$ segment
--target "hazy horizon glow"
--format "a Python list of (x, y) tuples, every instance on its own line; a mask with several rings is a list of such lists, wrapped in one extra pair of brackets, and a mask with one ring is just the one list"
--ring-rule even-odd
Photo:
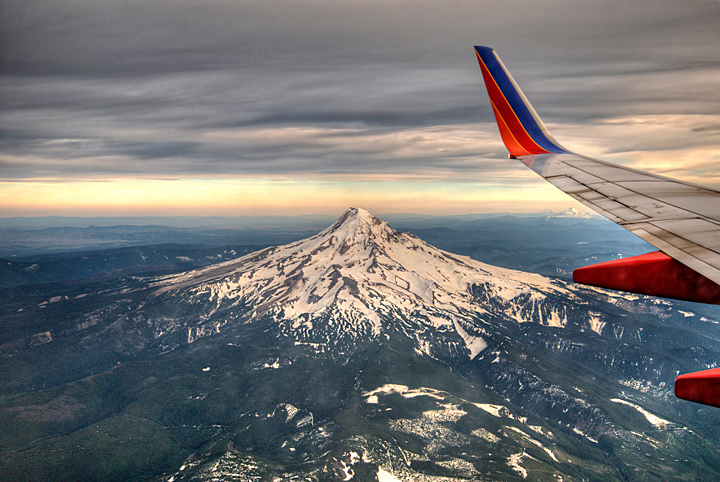
[[(499, 212), (532, 212), (546, 209), (563, 210), (572, 207), (584, 212), (588, 209), (565, 196), (550, 185), (530, 184), (522, 189), (512, 186), (488, 186), (473, 182), (418, 182), (262, 181), (209, 179), (205, 180), (131, 180), (67, 182), (0, 183), (0, 217), (39, 216), (205, 216), (337, 214), (352, 206), (360, 206), (373, 213), (469, 214)], [(518, 208), (509, 211), (508, 204)], [(29, 197), (28, 185), (33, 186)]]
[(182, 0), (139, 3), (130, 0), (53, 2), (38, 0), (7, 0), (0, 21), (0, 216), (82, 215), (199, 215), (340, 213), (349, 206), (362, 206), (374, 213), (403, 212), (450, 214), (584, 208), (508, 158), (494, 122), (472, 45), (494, 46), (560, 144), (577, 152), (720, 189), (720, 39), (716, 34), (720, 2), (704, 0), (687, 1), (680, 12), (674, 0), (611, 1), (587, 4), (564, 0), (537, 3), (458, 0), (450, 5), (435, 2), (396, 0), (384, 3), (290, 2), (205, 2)]

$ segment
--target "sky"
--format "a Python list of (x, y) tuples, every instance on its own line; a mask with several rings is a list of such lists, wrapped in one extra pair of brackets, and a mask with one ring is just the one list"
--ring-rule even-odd
[(401, 1), (62, 0), (3, 0), (0, 4), (0, 217), (53, 215), (76, 216), (330, 214), (358, 205), (374, 213), (454, 214), (584, 208), (511, 159), (498, 134), (473, 49), (474, 44), (494, 47), (556, 139), (576, 152), (720, 189), (720, 0), (678, 0)]

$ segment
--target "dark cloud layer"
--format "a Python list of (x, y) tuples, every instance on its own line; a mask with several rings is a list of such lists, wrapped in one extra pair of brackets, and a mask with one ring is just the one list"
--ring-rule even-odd
[[(472, 49), (474, 43), (495, 46), (544, 119), (550, 124), (595, 126), (624, 117), (661, 115), (706, 117), (688, 128), (699, 134), (682, 147), (717, 146), (720, 121), (720, 43), (716, 32), (720, 17), (720, 2), (713, 0), (677, 0), (583, 2), (560, 0), (538, 2), (434, 1), (295, 2), (158, 0), (4, 0), (0, 7), (0, 178), (7, 180), (104, 178), (116, 175), (141, 177), (325, 175), (407, 174), (468, 172), (497, 171), (496, 165), (477, 163), (481, 157), (504, 157), (493, 131), (481, 133), (492, 120)], [(614, 151), (657, 149), (662, 140), (639, 132), (631, 144), (621, 140)], [(467, 141), (469, 128), (478, 128), (477, 143)], [(494, 139), (485, 148), (482, 139)]]

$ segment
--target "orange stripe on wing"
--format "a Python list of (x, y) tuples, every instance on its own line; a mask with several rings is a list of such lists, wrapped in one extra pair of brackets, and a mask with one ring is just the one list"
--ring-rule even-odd
[(512, 156), (519, 156), (528, 155), (532, 152), (527, 151), (515, 137), (503, 118), (492, 100), (490, 101), (503, 142)]
[(516, 156), (522, 156), (532, 154), (544, 154), (549, 152), (541, 147), (534, 141), (525, 128), (514, 111), (500, 88), (478, 53), (476, 53), (491, 101), (501, 135), (506, 146), (511, 155)]

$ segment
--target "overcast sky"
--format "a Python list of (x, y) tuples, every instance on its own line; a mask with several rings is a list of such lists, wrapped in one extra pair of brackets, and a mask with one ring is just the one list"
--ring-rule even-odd
[(463, 213), (532, 210), (579, 206), (514, 161), (509, 161), (495, 126), (472, 45), (493, 46), (559, 142), (575, 151), (720, 189), (720, 1), (712, 0), (396, 1), (2, 0), (0, 12), (0, 216), (57, 214), (72, 215), (334, 213), (356, 204), (375, 212)]

